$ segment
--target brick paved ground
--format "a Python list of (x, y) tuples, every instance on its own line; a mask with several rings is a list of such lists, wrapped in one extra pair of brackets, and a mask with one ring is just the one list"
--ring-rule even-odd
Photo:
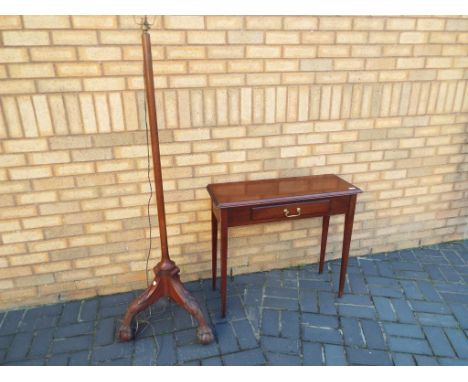
[(226, 319), (219, 318), (219, 294), (211, 291), (209, 279), (187, 285), (201, 304), (216, 333), (216, 342), (206, 347), (195, 343), (195, 323), (183, 310), (171, 303), (162, 300), (153, 310), (151, 325), (146, 324), (144, 315), (139, 317), (138, 340), (128, 343), (119, 343), (115, 338), (116, 328), (128, 304), (137, 293), (127, 293), (28, 309), (0, 313), (0, 364), (31, 365), (265, 365), (468, 365), (468, 240), (350, 259), (346, 294), (340, 300), (336, 296), (340, 261), (328, 262), (323, 276), (318, 274), (316, 265), (236, 276), (229, 284), (228, 315)]

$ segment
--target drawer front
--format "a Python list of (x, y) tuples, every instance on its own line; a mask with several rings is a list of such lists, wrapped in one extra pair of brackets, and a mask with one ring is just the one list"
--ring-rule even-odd
[(251, 208), (251, 220), (257, 220), (288, 219), (296, 219), (302, 217), (320, 216), (328, 213), (330, 208), (330, 200), (317, 200), (319, 201), (314, 201), (298, 203), (293, 203), (270, 206), (256, 207)]

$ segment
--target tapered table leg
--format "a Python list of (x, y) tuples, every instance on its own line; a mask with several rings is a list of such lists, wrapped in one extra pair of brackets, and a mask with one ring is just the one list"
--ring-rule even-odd
[(225, 317), (226, 313), (227, 283), (227, 262), (228, 240), (228, 232), (227, 211), (222, 209), (221, 210), (221, 223), (220, 221), (221, 229), (221, 316)]
[(321, 245), (320, 258), (319, 271), (320, 275), (323, 272), (324, 262), (326, 250), (327, 241), (328, 231), (330, 216), (326, 215), (327, 216), (323, 216), (322, 229)]
[(338, 297), (342, 297), (343, 293), (346, 276), (347, 265), (349, 254), (353, 225), (355, 209), (356, 201), (356, 195), (352, 195), (350, 198), (349, 206), (345, 216), (344, 232), (343, 239), (342, 255), (341, 264), (340, 276)]
[(212, 208), (211, 214), (211, 218), (212, 238), (212, 289), (214, 290), (216, 289), (217, 267), (217, 240), (218, 222)]

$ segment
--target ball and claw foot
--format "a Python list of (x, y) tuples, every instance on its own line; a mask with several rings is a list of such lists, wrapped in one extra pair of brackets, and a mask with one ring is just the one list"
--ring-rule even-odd
[(125, 325), (121, 325), (119, 329), (119, 339), (124, 342), (132, 340), (134, 336), (133, 335), (133, 331), (130, 326)]
[(214, 336), (212, 331), (210, 327), (206, 325), (207, 326), (199, 326), (197, 329), (197, 336), (200, 343), (204, 345), (211, 343), (214, 339)]

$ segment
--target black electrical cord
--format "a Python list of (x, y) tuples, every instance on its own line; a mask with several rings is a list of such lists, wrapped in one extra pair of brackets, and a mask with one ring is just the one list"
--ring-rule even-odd
[[(150, 190), (150, 195), (147, 204), (147, 210), (149, 230), (149, 243), (148, 250), (146, 258), (146, 265), (145, 269), (147, 286), (151, 285), (150, 284), (148, 276), (149, 270), (149, 259), (151, 254), (152, 248), (152, 227), (150, 211), (150, 206), (153, 194), (153, 189), (152, 185), (150, 172), (151, 168), (150, 163), (150, 152), (149, 133), (147, 117), (146, 98), (145, 94), (144, 101), (144, 120), (146, 132), (147, 158), (147, 177)], [(152, 306), (149, 306), (149, 314), (141, 318), (136, 317), (136, 323), (135, 336), (138, 332), (138, 329), (141, 323), (145, 324), (151, 328), (156, 347), (156, 355), (155, 359), (157, 359), (160, 352), (160, 346), (155, 333), (155, 330), (151, 321), (152, 313)], [(140, 333), (144, 331), (147, 328), (144, 328)], [(165, 307), (163, 311), (164, 313)]]

